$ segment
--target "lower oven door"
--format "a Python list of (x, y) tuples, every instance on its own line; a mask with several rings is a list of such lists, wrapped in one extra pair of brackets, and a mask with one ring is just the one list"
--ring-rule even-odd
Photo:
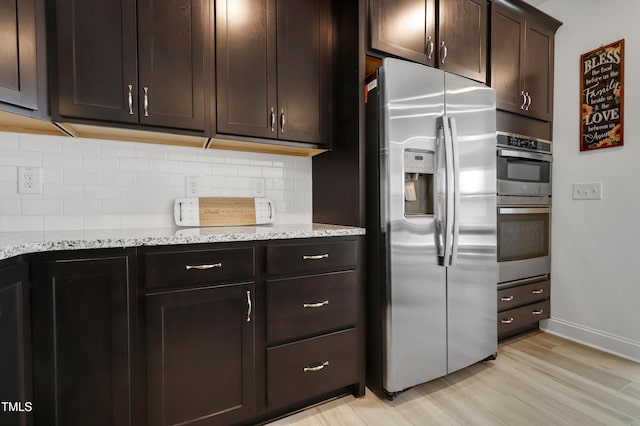
[(501, 283), (550, 273), (550, 230), (551, 208), (547, 206), (542, 207), (534, 206), (499, 206), (497, 212), (498, 282)]

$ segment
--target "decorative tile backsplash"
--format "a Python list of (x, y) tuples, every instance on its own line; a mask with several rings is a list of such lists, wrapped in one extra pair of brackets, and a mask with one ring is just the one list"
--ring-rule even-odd
[[(168, 227), (173, 226), (173, 200), (186, 195), (186, 177), (197, 176), (200, 188), (200, 196), (226, 196), (253, 197), (256, 180), (263, 182), (266, 197), (276, 201), (276, 222), (280, 224), (310, 223), (312, 219), (312, 159), (304, 157), (251, 153), (126, 142), (0, 132), (0, 232), (84, 229), (106, 229)], [(42, 194), (18, 194), (18, 170), (19, 166), (42, 167)]]

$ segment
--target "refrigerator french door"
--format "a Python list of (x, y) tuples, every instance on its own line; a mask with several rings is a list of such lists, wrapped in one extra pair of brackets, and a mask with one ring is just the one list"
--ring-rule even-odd
[(377, 393), (392, 396), (405, 389), (450, 373), (497, 354), (496, 313), (496, 225), (495, 92), (482, 84), (432, 68), (387, 57), (378, 71), (377, 78), (368, 85), (367, 112), (368, 286), (368, 386)]

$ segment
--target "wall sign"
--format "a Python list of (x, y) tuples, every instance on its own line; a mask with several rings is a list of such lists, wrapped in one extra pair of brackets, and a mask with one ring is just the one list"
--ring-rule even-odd
[(580, 150), (582, 151), (623, 145), (623, 98), (624, 80), (624, 39), (623, 39), (581, 55), (581, 111)]

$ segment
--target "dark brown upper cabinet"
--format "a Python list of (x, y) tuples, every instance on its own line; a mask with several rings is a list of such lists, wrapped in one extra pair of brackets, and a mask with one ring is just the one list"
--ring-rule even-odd
[(476, 80), (486, 82), (487, 38), (487, 0), (396, 0), (369, 0), (370, 44), (371, 49), (432, 66)]
[(78, 0), (56, 0), (56, 28), (57, 90), (54, 90), (54, 119), (64, 121), (70, 118), (116, 123), (125, 123), (205, 132), (205, 60), (209, 10), (209, 0), (164, 1), (132, 0), (85, 2)]
[(498, 108), (521, 115), (551, 122), (553, 114), (553, 70), (554, 34), (561, 23), (526, 4), (515, 0), (494, 0), (492, 4), (491, 63), (491, 85), (496, 91)]
[(37, 109), (37, 86), (36, 43), (35, 0), (20, 1), (16, 0), (0, 0), (0, 57), (0, 101), (6, 103), (31, 109)]
[(311, 0), (307, 1), (291, 0), (222, 0), (216, 2), (216, 51), (217, 105), (216, 134), (233, 135), (309, 143), (328, 147), (330, 134), (331, 70), (330, 48), (331, 36), (331, 8), (328, 0)]

